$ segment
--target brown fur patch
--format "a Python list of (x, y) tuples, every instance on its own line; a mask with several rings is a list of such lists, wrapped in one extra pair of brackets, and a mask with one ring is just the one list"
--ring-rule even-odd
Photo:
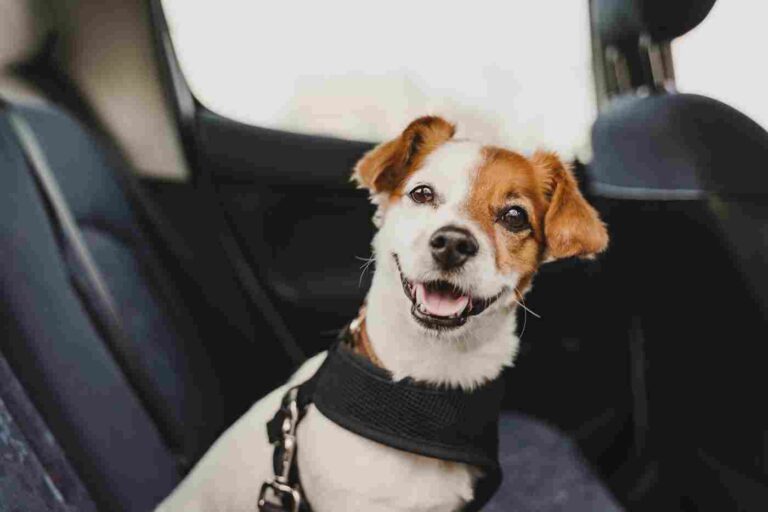
[[(524, 278), (533, 274), (541, 260), (543, 240), (542, 220), (546, 205), (535, 170), (529, 161), (521, 155), (505, 149), (494, 147), (484, 147), (484, 162), (477, 171), (467, 205), (470, 216), (478, 223), (494, 243), (496, 264), (502, 272), (507, 273), (513, 270), (517, 272)], [(499, 214), (509, 205), (519, 205), (526, 210), (531, 225), (531, 229), (515, 233), (508, 231), (498, 223)]]
[(398, 138), (382, 144), (367, 153), (356, 165), (353, 176), (360, 186), (369, 189), (373, 194), (386, 193), (397, 196), (402, 194), (398, 187), (412, 173), (420, 167), (425, 157), (446, 141), (452, 138), (455, 132), (455, 126), (439, 117), (431, 116), (425, 116), (412, 121)]
[[(484, 147), (484, 163), (477, 171), (467, 205), (468, 213), (482, 228), (494, 243), (496, 264), (500, 271), (507, 273), (513, 270), (521, 275), (521, 292), (527, 288), (536, 270), (545, 258), (557, 259), (571, 256), (590, 257), (604, 250), (607, 244), (607, 233), (595, 210), (588, 204), (579, 191), (574, 177), (553, 153), (537, 152), (530, 160), (519, 154), (498, 147)], [(499, 214), (510, 205), (517, 205), (526, 209), (531, 228), (518, 232), (510, 232), (498, 223)]]
[(576, 180), (569, 168), (565, 166), (554, 153), (536, 152), (531, 160), (540, 173), (545, 192), (551, 196), (548, 209), (544, 220), (546, 241), (546, 257), (553, 259), (571, 257), (592, 258), (606, 249), (608, 244), (608, 233), (596, 210), (588, 203), (579, 190)]

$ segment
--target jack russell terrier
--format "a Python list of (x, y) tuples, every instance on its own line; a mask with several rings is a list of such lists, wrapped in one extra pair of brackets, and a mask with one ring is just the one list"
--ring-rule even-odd
[[(400, 136), (371, 150), (356, 165), (352, 179), (368, 191), (377, 209), (374, 221), (379, 229), (373, 240), (376, 267), (364, 310), (354, 324), (354, 352), (390, 373), (393, 382), (406, 379), (438, 387), (471, 391), (498, 377), (513, 361), (518, 348), (515, 312), (541, 263), (568, 257), (590, 258), (606, 249), (608, 234), (596, 211), (585, 201), (570, 170), (553, 153), (539, 152), (528, 158), (506, 149), (454, 138), (455, 126), (438, 117), (422, 117), (412, 122)], [(479, 468), (392, 448), (344, 429), (310, 404), (296, 432), (297, 458), (303, 494), (315, 512), (459, 511), (473, 499)], [(219, 439), (175, 491), (159, 507), (157, 512), (252, 512), (257, 510), (261, 484), (274, 476), (273, 451), (264, 426), (280, 407), (288, 389), (312, 377), (327, 357), (325, 352), (307, 361), (286, 384), (259, 401)]]

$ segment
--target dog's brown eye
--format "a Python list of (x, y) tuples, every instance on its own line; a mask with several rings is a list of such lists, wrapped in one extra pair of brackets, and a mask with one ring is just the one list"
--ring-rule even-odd
[(499, 222), (508, 230), (514, 232), (518, 232), (526, 229), (530, 226), (527, 212), (521, 206), (512, 206), (503, 212), (499, 218)]
[(430, 203), (434, 201), (434, 195), (433, 191), (430, 187), (425, 185), (422, 185), (415, 188), (411, 191), (409, 195), (414, 202), (421, 204), (426, 203)]

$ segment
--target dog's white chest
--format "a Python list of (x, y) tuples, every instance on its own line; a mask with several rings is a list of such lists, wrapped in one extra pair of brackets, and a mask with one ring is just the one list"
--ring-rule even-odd
[(325, 417), (312, 406), (297, 429), (298, 461), (305, 494), (316, 511), (344, 511), (391, 512), (395, 511), (442, 512), (457, 510), (472, 497), (476, 471), (467, 465), (437, 460), (393, 449), (361, 437), (340, 427)]

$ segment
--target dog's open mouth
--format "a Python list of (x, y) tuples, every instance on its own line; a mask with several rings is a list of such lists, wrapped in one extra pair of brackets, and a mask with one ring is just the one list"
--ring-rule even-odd
[(465, 324), (470, 316), (474, 316), (483, 312), (503, 294), (504, 290), (490, 298), (483, 298), (475, 297), (448, 281), (442, 280), (437, 280), (422, 282), (408, 280), (404, 275), (398, 257), (394, 255), (405, 294), (412, 302), (411, 312), (414, 318), (425, 327), (436, 329), (448, 329), (460, 327)]

